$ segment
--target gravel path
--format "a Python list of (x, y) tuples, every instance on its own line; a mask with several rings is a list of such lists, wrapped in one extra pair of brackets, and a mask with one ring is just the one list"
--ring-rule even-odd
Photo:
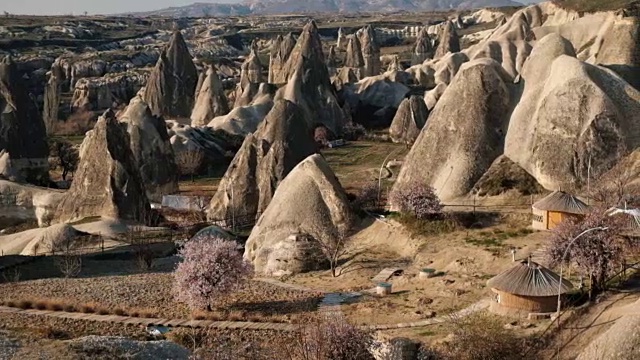
[(13, 358), (14, 354), (18, 351), (20, 347), (18, 343), (8, 338), (6, 333), (0, 331), (0, 360), (9, 360)]

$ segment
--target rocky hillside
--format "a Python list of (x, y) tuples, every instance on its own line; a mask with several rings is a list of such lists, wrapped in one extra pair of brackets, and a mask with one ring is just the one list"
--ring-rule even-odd
[(219, 16), (261, 14), (336, 12), (346, 13), (371, 12), (418, 11), (429, 11), (459, 9), (472, 9), (488, 7), (522, 6), (522, 3), (510, 0), (308, 0), (304, 1), (296, 0), (247, 0), (242, 4), (222, 4), (200, 3), (179, 7), (175, 7), (135, 14), (141, 16), (197, 17), (208, 16)]

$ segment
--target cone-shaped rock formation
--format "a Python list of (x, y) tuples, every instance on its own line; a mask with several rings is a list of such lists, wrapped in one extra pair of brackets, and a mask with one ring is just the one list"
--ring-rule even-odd
[(346, 194), (335, 175), (321, 155), (315, 154), (298, 164), (280, 184), (274, 195), (273, 199), (251, 233), (245, 248), (245, 259), (253, 263), (257, 274), (272, 275), (291, 274), (320, 269), (326, 262), (319, 245), (319, 241), (326, 243), (333, 238), (338, 238), (348, 231), (354, 219)]
[(331, 84), (322, 49), (322, 43), (315, 22), (311, 21), (305, 26), (291, 55), (283, 70), (288, 82), (287, 86), (279, 93), (280, 97), (290, 101), (302, 108), (306, 119), (312, 128), (319, 124), (323, 125), (335, 134), (340, 134), (344, 121), (344, 117), (335, 95), (334, 89)]
[(71, 187), (58, 205), (55, 218), (62, 223), (91, 217), (102, 216), (111, 218), (146, 222), (150, 209), (149, 203), (140, 173), (130, 146), (130, 139), (124, 124), (118, 123), (113, 112), (109, 110), (98, 120), (93, 130), (88, 133), (81, 148), (81, 159), (73, 181)]
[(400, 105), (389, 130), (391, 139), (397, 143), (413, 144), (426, 122), (429, 113), (426, 105), (422, 97), (414, 95), (404, 100)]
[(285, 75), (284, 77), (283, 67), (288, 60), (296, 44), (295, 37), (290, 33), (283, 37), (279, 35), (274, 41), (271, 48), (270, 57), (268, 81), (273, 84), (282, 84), (287, 82)]
[(158, 202), (162, 202), (162, 196), (178, 192), (178, 168), (169, 138), (165, 121), (152, 115), (150, 110), (140, 97), (134, 97), (120, 120), (127, 123), (132, 152), (135, 159), (146, 190), (147, 197), (151, 200)]
[(226, 219), (230, 224), (233, 218), (251, 218), (264, 211), (271, 200), (278, 185), (293, 168), (301, 161), (316, 151), (316, 146), (307, 122), (304, 118), (304, 112), (296, 105), (288, 101), (280, 100), (274, 104), (273, 108), (262, 122), (256, 132), (247, 136), (241, 148), (236, 155), (223, 178), (211, 202), (208, 213), (208, 218), (213, 220)]
[(380, 48), (377, 42), (375, 31), (371, 25), (368, 25), (360, 30), (360, 43), (364, 62), (363, 77), (375, 76), (380, 74), (381, 70), (380, 53)]
[(229, 111), (228, 101), (223, 89), (222, 84), (214, 67), (209, 67), (206, 72), (206, 76), (198, 94), (197, 95), (195, 105), (191, 115), (191, 126), (204, 126), (214, 118), (218, 116), (226, 115)]
[(189, 118), (194, 104), (194, 96), (198, 80), (198, 73), (181, 32), (175, 31), (172, 36), (166, 49), (162, 52), (154, 69), (149, 78), (144, 94), (144, 99), (155, 116), (170, 118)]
[(46, 128), (34, 101), (28, 93), (17, 67), (11, 58), (7, 56), (0, 63), (0, 151), (4, 150), (10, 156), (12, 168), (17, 177), (31, 183), (42, 185), (47, 185), (49, 180), (48, 171), (48, 148), (46, 136)]
[(460, 51), (460, 40), (457, 33), (454, 23), (450, 21), (447, 21), (441, 30), (438, 40), (438, 45), (435, 52), (434, 58), (440, 58), (444, 56), (449, 53), (455, 53)]
[(541, 185), (550, 190), (586, 185), (589, 176), (596, 178), (604, 173), (630, 152), (640, 146), (640, 93), (612, 71), (582, 62), (572, 56), (573, 48), (567, 41), (552, 33), (539, 41), (525, 65), (521, 75), (525, 82), (524, 92), (520, 102), (513, 112), (506, 141), (505, 155), (528, 171)]
[(353, 36), (349, 38), (344, 65), (344, 67), (349, 68), (355, 73), (359, 80), (363, 77), (364, 71), (364, 61), (361, 50), (360, 41), (357, 36)]
[(430, 36), (428, 35), (427, 28), (422, 28), (418, 34), (412, 55), (412, 65), (422, 64), (426, 60), (432, 58), (434, 52), (432, 42)]
[[(421, 182), (433, 186), (441, 199), (447, 201), (468, 193), (497, 157), (502, 154), (510, 109), (510, 87), (511, 79), (497, 62), (490, 59), (483, 59), (465, 64), (449, 86), (440, 100), (433, 110), (425, 127), (421, 132), (405, 160), (393, 189), (405, 189), (411, 187), (414, 182)], [(466, 104), (462, 108), (459, 104)]]

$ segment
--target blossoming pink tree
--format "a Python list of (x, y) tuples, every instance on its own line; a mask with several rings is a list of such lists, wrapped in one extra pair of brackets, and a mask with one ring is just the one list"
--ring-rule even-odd
[(410, 214), (421, 220), (426, 220), (440, 217), (442, 214), (443, 207), (433, 188), (421, 183), (416, 182), (401, 190), (396, 190), (391, 193), (391, 202), (397, 206), (401, 212)]
[(244, 260), (236, 242), (214, 237), (204, 237), (189, 241), (179, 252), (183, 260), (178, 266), (174, 274), (174, 293), (177, 301), (187, 304), (192, 309), (206, 309), (211, 312), (211, 302), (215, 297), (235, 289), (244, 281), (251, 276), (253, 269), (252, 265)]
[(569, 249), (565, 261), (574, 262), (582, 273), (589, 277), (591, 286), (591, 292), (592, 296), (606, 289), (606, 278), (620, 268), (626, 256), (633, 254), (638, 248), (638, 243), (627, 237), (620, 235), (623, 227), (622, 218), (608, 216), (603, 209), (594, 209), (581, 220), (565, 220), (558, 227), (554, 229), (550, 244), (547, 249), (547, 257), (551, 266), (557, 266), (562, 262), (565, 251), (574, 238), (584, 231), (589, 229), (601, 227), (607, 230), (593, 231), (589, 232), (580, 237)]

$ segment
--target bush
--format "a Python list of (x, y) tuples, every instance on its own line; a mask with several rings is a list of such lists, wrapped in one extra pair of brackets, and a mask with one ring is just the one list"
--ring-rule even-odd
[(70, 115), (66, 121), (58, 121), (55, 125), (53, 134), (57, 135), (66, 136), (83, 135), (94, 127), (97, 120), (96, 114), (87, 110), (80, 110)]
[(502, 325), (496, 318), (486, 314), (477, 314), (464, 318), (452, 319), (452, 323), (454, 327), (453, 336), (453, 341), (444, 345), (443, 353), (445, 359), (468, 360), (483, 360), (487, 359), (504, 360), (516, 360), (524, 359), (524, 354), (527, 349), (523, 340), (516, 337), (512, 331), (504, 329)]
[(211, 301), (217, 296), (233, 290), (243, 281), (250, 276), (253, 270), (251, 265), (243, 259), (236, 242), (213, 237), (203, 237), (189, 241), (180, 251), (179, 254), (183, 260), (178, 266), (174, 274), (175, 281), (174, 288), (174, 293), (177, 301), (185, 303), (193, 310), (204, 309), (211, 310)]
[(299, 329), (293, 341), (289, 341), (283, 345), (282, 350), (284, 353), (281, 358), (291, 359), (314, 360), (351, 360), (372, 359), (369, 349), (373, 342), (373, 338), (370, 333), (363, 331), (347, 322), (343, 317), (328, 317), (311, 323)]
[(354, 208), (362, 210), (363, 209), (367, 209), (376, 208), (378, 204), (378, 184), (374, 182), (365, 185), (356, 196), (352, 203)]
[(401, 213), (400, 215), (395, 217), (413, 236), (430, 236), (434, 235), (447, 234), (458, 230), (460, 226), (455, 219), (448, 217), (444, 217), (440, 219), (426, 221), (416, 218), (413, 214)]
[(394, 189), (391, 194), (391, 202), (399, 208), (400, 212), (410, 214), (421, 220), (441, 219), (443, 207), (433, 188), (429, 186), (419, 183), (413, 183), (402, 189)]
[(351, 141), (355, 141), (363, 139), (365, 135), (366, 131), (364, 127), (360, 124), (352, 122), (347, 122), (342, 129), (342, 136), (344, 140)]
[(67, 177), (69, 173), (73, 174), (76, 170), (79, 162), (79, 151), (69, 142), (62, 140), (51, 140), (49, 143), (49, 163), (51, 169), (61, 168), (62, 172), (62, 180), (66, 181)]

